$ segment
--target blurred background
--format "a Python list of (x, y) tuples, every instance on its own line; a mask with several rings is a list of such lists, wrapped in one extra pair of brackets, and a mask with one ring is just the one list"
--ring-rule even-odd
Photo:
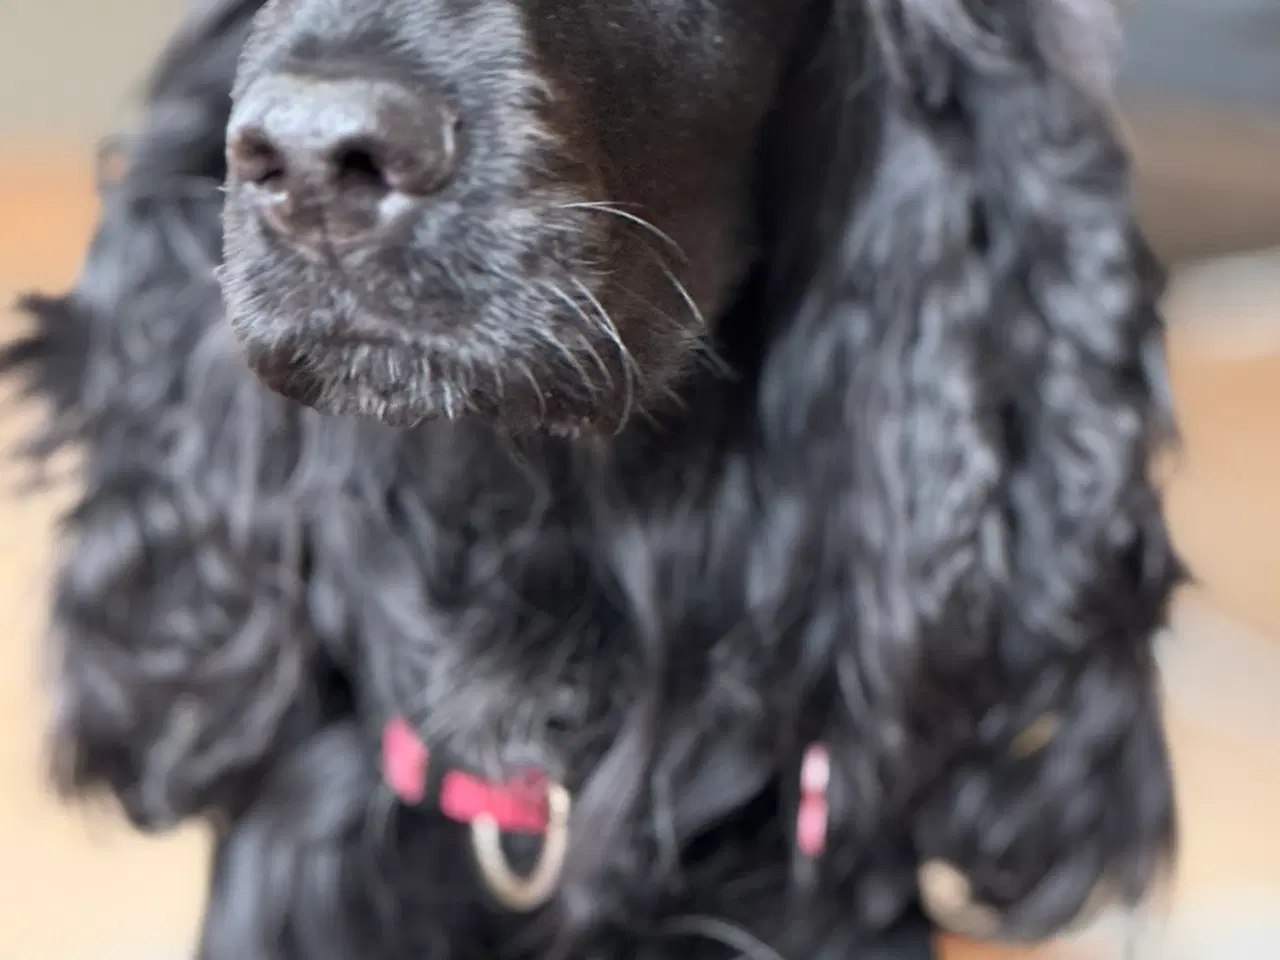
[[(1164, 652), (1168, 707), (1186, 838), (1170, 901), (1138, 935), (1138, 945), (1159, 960), (1280, 960), (1280, 0), (1129, 0), (1129, 55), (1123, 77), (1123, 121), (1136, 158), (1138, 201), (1144, 223), (1175, 275), (1166, 308), (1172, 324), (1170, 353), (1185, 446), (1170, 468), (1170, 508), (1177, 539), (1200, 582), (1184, 593)], [(44, 626), (53, 525), (66, 493), (19, 499), (0, 494), (0, 887), (0, 960), (145, 960), (188, 956), (204, 880), (202, 837), (193, 832), (147, 841), (124, 832), (110, 810), (59, 809), (44, 792), (41, 734), (47, 710), (40, 688), (39, 644)], [(183, 0), (0, 0), (0, 341), (14, 335), (23, 321), (5, 310), (20, 290), (61, 290), (72, 280), (96, 213), (90, 159), (97, 138), (128, 123), (132, 94), (181, 11)], [(1087, 960), (1118, 957), (1115, 946), (1127, 932), (1108, 923), (1036, 956)], [(33, 411), (6, 405), (0, 413), (0, 442), (8, 446), (32, 421)], [(1011, 957), (982, 946), (955, 944), (953, 958)]]

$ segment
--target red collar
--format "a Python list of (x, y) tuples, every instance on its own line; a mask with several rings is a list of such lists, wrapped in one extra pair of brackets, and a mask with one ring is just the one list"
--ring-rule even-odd
[[(444, 815), (460, 823), (470, 824), (487, 815), (503, 832), (539, 835), (546, 831), (549, 819), (547, 788), (550, 782), (543, 773), (531, 772), (499, 784), (488, 783), (461, 770), (451, 769), (442, 776), (437, 804)], [(429, 750), (409, 724), (401, 718), (394, 718), (384, 726), (382, 741), (382, 765), (384, 779), (395, 795), (405, 804), (418, 805), (427, 798)]]
[[(444, 816), (467, 825), (487, 815), (502, 832), (541, 834), (546, 831), (549, 819), (547, 787), (551, 781), (543, 774), (534, 771), (499, 784), (489, 783), (457, 769), (446, 771), (440, 783), (438, 805)], [(829, 813), (827, 794), (830, 776), (830, 757), (824, 744), (814, 743), (806, 749), (801, 765), (799, 801), (795, 826), (795, 841), (799, 852), (806, 858), (817, 859), (826, 847)], [(402, 803), (420, 805), (427, 798), (429, 750), (409, 724), (398, 716), (387, 723), (382, 734), (382, 769), (385, 782)]]

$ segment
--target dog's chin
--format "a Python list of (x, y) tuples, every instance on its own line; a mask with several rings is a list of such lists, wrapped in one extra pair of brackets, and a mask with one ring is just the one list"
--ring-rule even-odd
[(247, 351), (249, 366), (266, 387), (286, 398), (325, 415), (352, 417), (372, 420), (392, 427), (411, 427), (423, 421), (448, 415), (449, 403), (439, 396), (442, 390), (422, 390), (410, 376), (395, 384), (384, 378), (350, 378), (333, 375), (324, 350), (295, 353), (269, 348), (257, 349), (249, 347)]
[(533, 379), (527, 362), (482, 362), (465, 351), (398, 338), (385, 340), (349, 340), (276, 337), (268, 341), (241, 334), (240, 339), (249, 368), (265, 386), (284, 397), (326, 415), (366, 419), (392, 427), (408, 428), (434, 419), (483, 423), (504, 434), (573, 437), (616, 432), (625, 411), (602, 391), (586, 395), (553, 376)]

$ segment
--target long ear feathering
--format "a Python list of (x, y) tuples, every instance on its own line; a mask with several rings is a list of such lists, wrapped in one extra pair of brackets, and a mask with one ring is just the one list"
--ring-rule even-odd
[(34, 395), (51, 403), (51, 421), (29, 451), (38, 458), (69, 445), (80, 453), (82, 493), (63, 525), (55, 587), (53, 667), (58, 688), (54, 743), (56, 783), (69, 794), (108, 787), (140, 825), (162, 826), (211, 806), (234, 804), (236, 781), (252, 772), (306, 709), (312, 648), (302, 592), (304, 478), (336, 469), (321, 432), (263, 391), (244, 370), (224, 328), (213, 270), (220, 254), (222, 145), (234, 65), (256, 2), (207, 6), (180, 31), (149, 86), (140, 131), (121, 145), (126, 167), (118, 181), (104, 186), (100, 221), (75, 290), (63, 298), (27, 298), (37, 329), (0, 355), (0, 371), (24, 375)]
[[(880, 889), (861, 888), (859, 910), (893, 910), (914, 883), (904, 857), (940, 866), (963, 884), (982, 934), (1035, 938), (1059, 929), (1101, 895), (1136, 902), (1172, 856), (1175, 817), (1152, 647), (1182, 572), (1168, 538), (1151, 462), (1172, 425), (1165, 387), (1159, 274), (1132, 220), (1126, 156), (1110, 124), (1108, 86), (1115, 13), (1109, 0), (861, 0), (837, 5), (806, 109), (822, 132), (791, 138), (808, 156), (807, 199), (788, 280), (807, 251), (815, 263), (762, 376), (761, 403), (771, 462), (786, 503), (821, 504), (810, 538), (791, 537), (827, 601), (844, 606), (846, 617), (816, 618), (803, 639), (813, 689), (835, 689), (830, 731), (840, 832), (827, 868), (879, 879)], [(905, 822), (912, 850), (894, 844), (896, 819)]]
[[(321, 959), (385, 956), (391, 915), (384, 915), (387, 878), (361, 855), (367, 836), (367, 805), (378, 776), (369, 763), (363, 730), (351, 721), (326, 726), (280, 755), (270, 771), (255, 783), (252, 801), (220, 835), (213, 859), (208, 910), (203, 919), (198, 956), (201, 960), (255, 960), (288, 956)], [(424, 911), (420, 924), (431, 923), (431, 911)]]

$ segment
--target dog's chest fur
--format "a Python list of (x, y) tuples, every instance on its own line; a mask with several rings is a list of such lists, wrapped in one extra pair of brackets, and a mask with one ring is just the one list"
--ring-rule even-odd
[[(689, 427), (704, 434), (695, 440), (676, 435), (592, 449), (552, 440), (517, 447), (478, 428), (440, 424), (391, 438), (371, 429), (360, 446), (365, 453), (340, 495), (313, 512), (308, 566), (312, 619), (325, 624), (344, 670), (351, 674), (360, 708), (375, 725), (392, 714), (407, 717), (429, 743), (445, 746), (463, 762), (493, 775), (531, 762), (572, 787), (581, 787), (629, 728), (650, 727), (643, 750), (654, 763), (683, 765), (714, 742), (731, 739), (769, 753), (787, 749), (799, 730), (780, 731), (768, 687), (785, 688), (779, 646), (749, 614), (747, 572), (759, 524), (751, 450), (741, 436), (704, 436), (720, 429), (713, 412)], [(686, 440), (702, 462), (691, 464), (681, 450)]]
[[(791, 762), (807, 722), (796, 714), (785, 651), (748, 613), (748, 568), (761, 519), (754, 495), (753, 455), (743, 436), (662, 437), (654, 446), (667, 452), (659, 459), (644, 439), (603, 450), (553, 441), (516, 447), (480, 429), (430, 424), (398, 436), (359, 426), (361, 455), (340, 494), (316, 505), (310, 525), (307, 570), (311, 615), (347, 682), (373, 756), (381, 727), (394, 716), (407, 719), (435, 755), (494, 781), (531, 764), (566, 786), (586, 818), (619, 817), (608, 832), (628, 870), (702, 877), (710, 850), (739, 845), (760, 868), (785, 878), (791, 858), (783, 806), (792, 808)], [(449, 833), (461, 830), (417, 808), (400, 815)], [(587, 822), (571, 834), (571, 844), (595, 844), (594, 828)], [(716, 416), (708, 409), (695, 427), (717, 432)], [(690, 465), (682, 454), (686, 439), (702, 462)], [(457, 858), (465, 875), (468, 850)], [(645, 895), (662, 897), (664, 884)]]

